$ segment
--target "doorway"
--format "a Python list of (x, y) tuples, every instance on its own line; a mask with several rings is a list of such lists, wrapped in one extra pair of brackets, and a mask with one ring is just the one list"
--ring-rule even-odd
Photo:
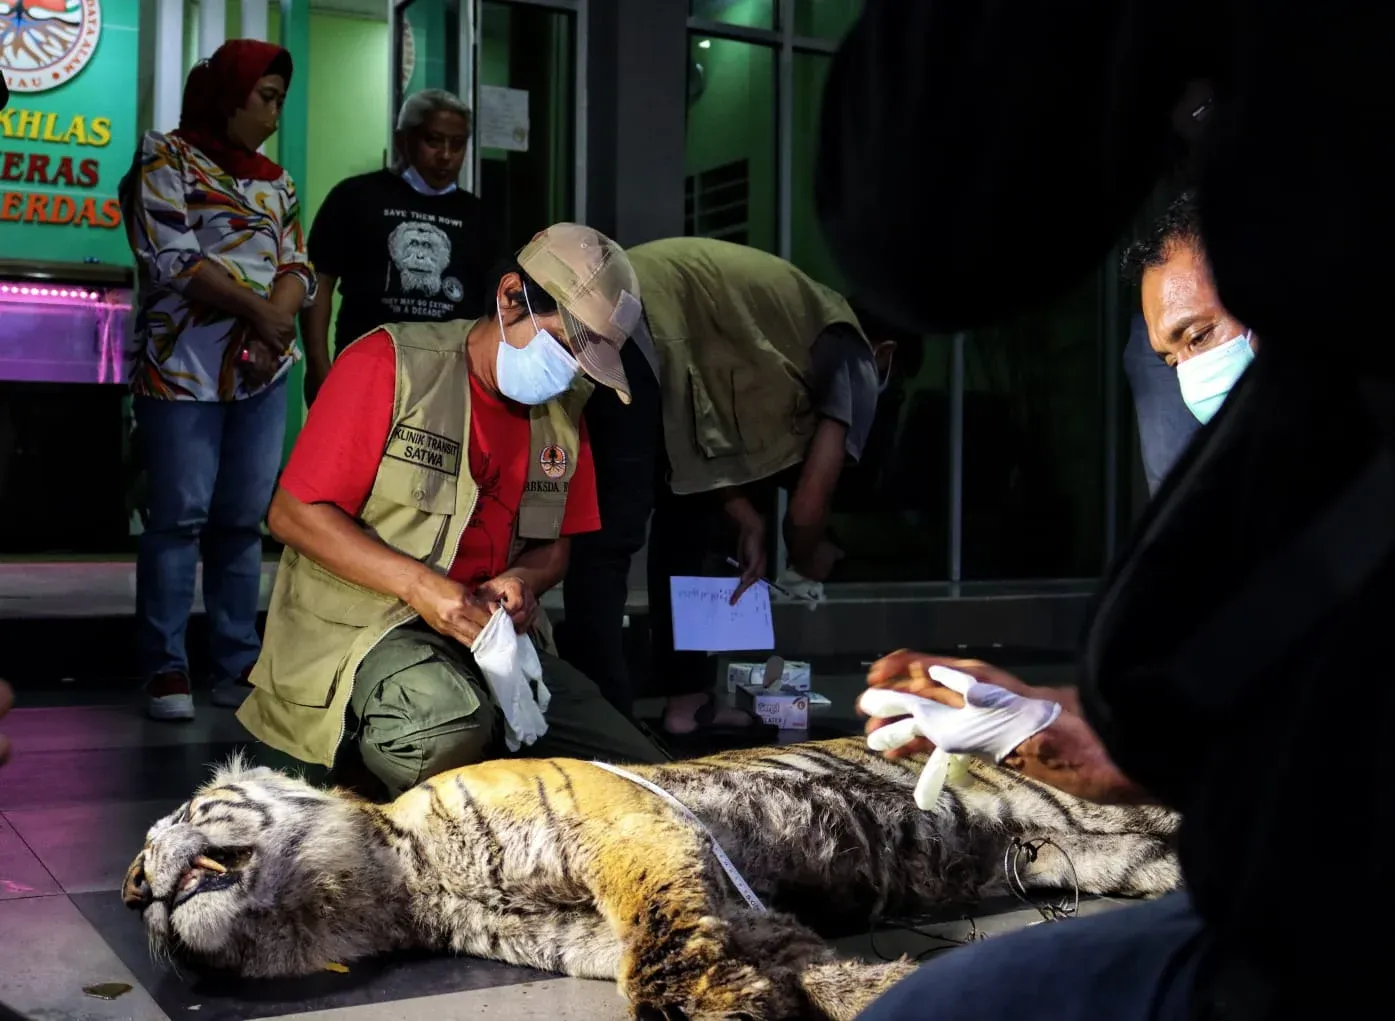
[(586, 0), (407, 0), (393, 9), (393, 119), (406, 97), (423, 88), (445, 88), (465, 98), (476, 114), (472, 154), (460, 183), (484, 199), (498, 237), (514, 251), (549, 224), (577, 218), (584, 199), (578, 173), (581, 132), (577, 132)]

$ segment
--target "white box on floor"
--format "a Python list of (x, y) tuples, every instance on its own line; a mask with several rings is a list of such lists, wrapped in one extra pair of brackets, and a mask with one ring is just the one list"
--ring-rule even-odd
[(784, 730), (808, 730), (810, 692), (784, 688), (768, 690), (758, 685), (741, 685), (736, 691), (736, 706), (752, 713), (766, 723)]
[[(740, 687), (749, 686), (760, 687), (764, 678), (765, 662), (731, 662), (727, 669), (727, 692), (733, 695)], [(798, 661), (785, 661), (781, 675), (779, 687), (797, 691), (809, 691), (811, 687), (811, 671), (809, 663)]]

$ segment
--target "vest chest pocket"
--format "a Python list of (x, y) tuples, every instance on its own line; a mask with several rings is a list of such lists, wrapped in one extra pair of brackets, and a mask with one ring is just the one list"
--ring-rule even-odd
[(361, 514), (363, 522), (389, 545), (412, 558), (425, 562), (436, 562), (442, 559), (444, 543), (451, 518), (455, 511), (458, 479), (440, 472), (386, 457), (381, 464), (372, 490)]

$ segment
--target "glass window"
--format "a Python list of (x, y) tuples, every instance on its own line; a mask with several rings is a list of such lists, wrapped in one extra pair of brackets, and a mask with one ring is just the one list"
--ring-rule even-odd
[(1102, 341), (1101, 279), (1098, 272), (1045, 307), (1018, 316), (992, 329), (977, 331), (965, 346), (963, 519), (963, 579), (982, 580), (1096, 577), (1102, 568), (1104, 540), (1104, 408), (1102, 368), (1107, 357), (1117, 363), (1120, 348), (1113, 341), (1106, 352)]
[(772, 0), (690, 0), (689, 11), (691, 17), (713, 22), (718, 22), (756, 28), (771, 29), (775, 27), (774, 14), (776, 3)]
[[(912, 339), (899, 338), (891, 385), (878, 401), (877, 418), (861, 461), (844, 469), (832, 508), (831, 531), (846, 554), (835, 575), (838, 581), (886, 582), (942, 579), (948, 576), (948, 387), (951, 341), (946, 335)], [(827, 246), (814, 209), (814, 180), (823, 90), (831, 58), (825, 55), (796, 53), (793, 62), (791, 204), (791, 261), (807, 274), (853, 300)], [(864, 325), (877, 341), (890, 338), (869, 319)]]
[(841, 39), (852, 26), (862, 9), (862, 0), (794, 0), (794, 29), (797, 36), (836, 40)]
[(686, 134), (685, 233), (691, 236), (715, 237), (773, 252), (778, 251), (777, 218), (777, 168), (775, 96), (775, 51), (771, 47), (694, 35), (690, 36), (689, 93)]
[(574, 14), (567, 11), (487, 0), (480, 7), (479, 86), (502, 87), (528, 92), (528, 136), (519, 148), (480, 148), (479, 193), (496, 221), (495, 226), (510, 248), (520, 248), (538, 231), (554, 222), (575, 219), (575, 129)]
[(915, 340), (899, 339), (890, 387), (880, 396), (873, 428), (861, 462), (844, 468), (830, 514), (830, 533), (845, 553), (832, 580), (843, 582), (891, 582), (940, 580), (948, 577), (949, 382), (951, 337), (936, 334)]
[(827, 246), (816, 214), (814, 195), (814, 184), (823, 93), (831, 58), (825, 55), (796, 53), (793, 62), (793, 98), (791, 198), (791, 261), (809, 275), (840, 292), (844, 291), (844, 282)]

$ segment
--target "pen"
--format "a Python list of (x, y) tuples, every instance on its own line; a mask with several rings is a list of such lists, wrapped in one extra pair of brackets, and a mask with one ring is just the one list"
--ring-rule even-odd
[[(770, 588), (791, 599), (802, 599), (810, 602), (812, 598), (804, 594), (795, 594), (782, 586), (772, 581), (763, 578), (759, 580)], [(739, 562), (728, 555), (726, 559), (727, 564), (740, 570), (742, 566)]]

